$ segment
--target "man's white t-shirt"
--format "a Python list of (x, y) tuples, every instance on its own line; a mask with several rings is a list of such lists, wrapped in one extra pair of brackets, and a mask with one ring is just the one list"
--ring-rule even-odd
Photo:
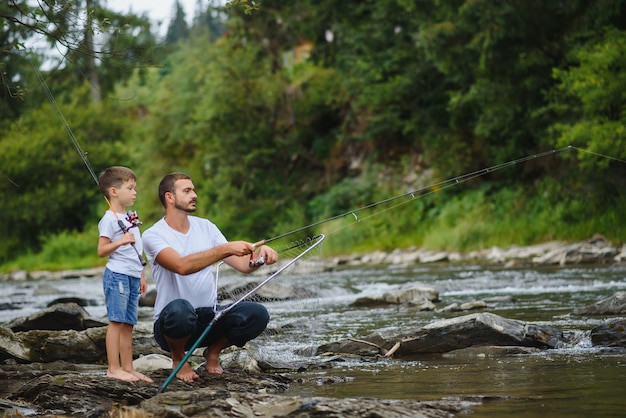
[(228, 242), (216, 225), (206, 219), (193, 216), (188, 216), (191, 228), (184, 234), (170, 227), (163, 218), (157, 222), (143, 233), (143, 241), (145, 252), (152, 269), (152, 273), (156, 286), (157, 295), (154, 308), (154, 320), (158, 318), (161, 311), (171, 301), (177, 299), (184, 299), (190, 302), (194, 308), (214, 306), (217, 300), (217, 289), (213, 274), (213, 267), (209, 266), (195, 273), (184, 275), (177, 274), (159, 265), (156, 261), (157, 255), (163, 250), (170, 247), (183, 257), (195, 253), (207, 250)]
[[(137, 254), (141, 254), (143, 250), (141, 235), (138, 227), (133, 227), (128, 230), (135, 236), (135, 246), (137, 252), (129, 245), (123, 245), (109, 255), (106, 267), (110, 270), (116, 273), (125, 274), (134, 277), (140, 277), (144, 267), (141, 263)], [(99, 236), (108, 238), (112, 241), (115, 241), (123, 236), (123, 232), (118, 222), (118, 219), (124, 223), (125, 229), (133, 225), (126, 220), (126, 214), (117, 213), (117, 219), (111, 210), (107, 210), (98, 223)]]

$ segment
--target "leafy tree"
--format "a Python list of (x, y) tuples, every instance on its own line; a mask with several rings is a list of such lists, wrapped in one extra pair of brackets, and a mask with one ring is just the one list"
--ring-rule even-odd
[[(365, 154), (370, 159), (389, 162), (398, 161), (405, 156), (424, 152), (424, 143), (442, 131), (448, 123), (446, 112), (446, 93), (449, 83), (431, 62), (426, 59), (419, 38), (419, 23), (415, 5), (411, 2), (399, 1), (380, 2), (372, 1), (350, 2), (325, 1), (315, 19), (302, 19), (303, 31), (314, 40), (313, 58), (326, 65), (335, 68), (342, 76), (346, 102), (342, 119), (341, 140), (336, 151), (342, 156), (344, 167), (337, 167), (339, 176), (358, 174), (366, 167), (358, 162)], [(356, 164), (359, 169), (353, 174), (346, 170)], [(317, 2), (311, 2), (310, 8), (316, 7)]]
[(211, 216), (229, 235), (245, 233), (254, 238), (266, 235), (271, 228), (277, 211), (282, 207), (319, 191), (319, 178), (323, 172), (324, 142), (333, 135), (326, 118), (333, 113), (333, 96), (337, 89), (335, 74), (305, 61), (291, 64), (280, 71), (274, 71), (274, 59), (256, 44), (241, 41), (235, 36), (222, 38), (211, 44), (206, 37), (197, 37), (181, 44), (179, 50), (171, 56), (161, 79), (156, 80), (155, 91), (143, 129), (134, 132), (149, 144), (145, 149), (154, 165), (148, 176), (160, 179), (164, 174), (162, 167), (168, 167), (168, 171), (183, 170), (195, 177), (199, 196), (199, 213)]
[(167, 31), (165, 40), (166, 44), (172, 45), (184, 39), (188, 38), (189, 34), (189, 27), (185, 19), (185, 12), (179, 1), (177, 0), (174, 6), (174, 18), (171, 20)]
[[(626, 155), (626, 76), (624, 70), (626, 66), (626, 31), (609, 26), (592, 42), (586, 43), (579, 48), (575, 49), (573, 65), (565, 69), (555, 69), (554, 76), (559, 83), (553, 93), (553, 111), (561, 116), (552, 128), (558, 144), (565, 147), (571, 145), (591, 152), (573, 152), (567, 155), (571, 165), (575, 156), (579, 161), (580, 169), (571, 171), (570, 175), (564, 178), (561, 196), (584, 193), (586, 197), (586, 208), (596, 208), (596, 212), (590, 211), (590, 217), (608, 210), (624, 195), (623, 191), (626, 186), (626, 169), (624, 162)], [(602, 158), (597, 155), (609, 156), (611, 158)]]
[[(543, 143), (552, 122), (552, 115), (538, 110), (550, 106), (546, 94), (555, 85), (551, 76), (552, 70), (566, 64), (569, 51), (577, 46), (594, 29), (610, 22), (622, 13), (620, 7), (611, 2), (597, 2), (579, 1), (560, 3), (534, 1), (522, 2), (511, 0), (497, 3), (477, 2), (454, 2), (439, 6), (436, 13), (430, 15), (423, 31), (433, 55), (433, 61), (447, 76), (457, 80), (455, 89), (450, 92), (449, 110), (452, 126), (465, 126), (466, 135), (473, 139), (477, 147), (467, 157), (488, 165), (490, 161), (504, 161), (533, 153), (542, 146), (554, 147), (554, 143)], [(471, 167), (466, 161), (462, 166)], [(511, 171), (516, 177), (519, 172)], [(534, 175), (544, 175), (544, 171)]]
[[(559, 83), (557, 88), (561, 98), (556, 104), (563, 110), (561, 122), (554, 126), (559, 135), (558, 142), (560, 146), (575, 145), (599, 153), (613, 156), (620, 159), (626, 159), (626, 93), (626, 38), (626, 31), (613, 28), (608, 28), (597, 41), (585, 44), (575, 51), (576, 64), (566, 69), (555, 69), (554, 74)], [(589, 154), (580, 154), (585, 167), (594, 170), (607, 165), (609, 160), (599, 160)]]
[[(24, 98), (27, 88), (24, 84), (21, 74), (30, 69), (28, 59), (18, 53), (19, 48), (23, 47), (25, 41), (32, 33), (30, 27), (20, 23), (21, 10), (27, 7), (26, 1), (0, 2), (0, 93), (0, 118), (10, 120), (20, 114), (25, 107)], [(6, 124), (1, 122), (0, 127)]]
[[(0, 142), (0, 164), (3, 176), (0, 182), (0, 192), (12, 196), (2, 202), (3, 221), (0, 227), (0, 232), (4, 238), (0, 247), (0, 261), (4, 261), (28, 249), (36, 251), (46, 235), (63, 231), (81, 231), (88, 222), (98, 218), (96, 209), (101, 206), (102, 200), (98, 189), (73, 145), (63, 125), (49, 106), (45, 104), (38, 109), (29, 111), (8, 129)], [(59, 104), (66, 119), (72, 121), (72, 131), (90, 157), (92, 165), (97, 173), (109, 165), (133, 165), (124, 152), (122, 131), (126, 122), (122, 116), (102, 105), (90, 105), (89, 87), (85, 85), (71, 93), (72, 101)]]
[[(34, 4), (15, 0), (11, 0), (8, 5), (0, 6), (2, 21), (6, 23), (0, 29), (3, 41), (3, 49), (12, 53), (2, 56), (0, 67), (6, 74), (3, 80), (7, 90), (14, 93), (4, 98), (9, 101), (19, 92), (27, 91), (30, 86), (23, 85), (27, 73), (33, 69), (24, 65), (28, 57), (38, 62), (45, 60), (49, 67), (53, 67), (50, 83), (58, 86), (67, 83), (70, 87), (88, 80), (92, 88), (92, 100), (98, 101), (110, 92), (114, 83), (124, 81), (135, 67), (141, 67), (155, 62), (158, 52), (154, 36), (150, 32), (150, 24), (147, 17), (128, 16), (113, 12), (100, 6), (100, 0), (47, 2)], [(38, 45), (33, 42), (36, 37), (40, 37), (53, 48), (37, 53)], [(25, 48), (27, 39), (32, 46)], [(15, 105), (7, 102), (8, 108)]]

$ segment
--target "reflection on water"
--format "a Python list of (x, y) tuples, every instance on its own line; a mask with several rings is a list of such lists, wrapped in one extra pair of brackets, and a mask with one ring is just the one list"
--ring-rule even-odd
[[(604, 321), (599, 318), (581, 318), (568, 316), (574, 309), (606, 298), (618, 291), (626, 290), (626, 271), (623, 266), (573, 268), (511, 269), (487, 269), (463, 266), (432, 267), (349, 270), (325, 275), (321, 280), (321, 297), (316, 308), (318, 321), (324, 324), (323, 340), (327, 341), (351, 337), (362, 337), (384, 328), (402, 327), (419, 327), (436, 320), (466, 314), (461, 313), (418, 312), (406, 307), (353, 308), (348, 305), (358, 297), (380, 294), (389, 289), (410, 283), (433, 287), (441, 293), (438, 307), (498, 296), (511, 296), (513, 300), (490, 307), (488, 311), (505, 317), (556, 327), (576, 337), (573, 346), (532, 355), (500, 356), (478, 355), (462, 358), (451, 356), (431, 355), (409, 361), (385, 359), (370, 362), (336, 363), (329, 369), (290, 373), (295, 378), (302, 382), (291, 387), (289, 394), (337, 397), (375, 397), (397, 399), (429, 400), (447, 398), (477, 398), (483, 401), (473, 408), (475, 416), (524, 418), (541, 416), (554, 417), (626, 416), (626, 352), (593, 348), (589, 339), (589, 330)], [(336, 384), (318, 384), (314, 382), (328, 382), (330, 376), (340, 378)]]
[[(483, 402), (472, 409), (477, 417), (614, 417), (626, 415), (626, 352), (592, 348), (588, 335), (590, 329), (603, 322), (603, 318), (579, 318), (568, 315), (576, 308), (599, 301), (626, 289), (626, 267), (621, 265), (589, 267), (506, 269), (451, 265), (439, 265), (341, 270), (310, 276), (278, 276), (280, 284), (316, 289), (319, 297), (295, 302), (267, 304), (274, 325), (297, 324), (278, 333), (260, 338), (256, 341), (257, 351), (262, 358), (276, 364), (314, 364), (306, 371), (288, 372), (298, 383), (293, 385), (288, 394), (339, 397), (375, 397), (397, 399), (434, 400), (444, 398), (479, 397)], [(463, 357), (445, 356), (427, 356), (411, 360), (371, 359), (356, 361), (330, 362), (324, 357), (311, 356), (311, 351), (320, 344), (345, 338), (361, 338), (373, 332), (395, 327), (416, 328), (440, 319), (464, 315), (468, 312), (420, 312), (410, 307), (394, 306), (370, 308), (352, 308), (351, 303), (359, 297), (372, 296), (409, 284), (437, 288), (440, 298), (437, 307), (502, 296), (510, 297), (490, 306), (487, 311), (506, 317), (554, 327), (578, 337), (571, 347), (530, 355), (505, 356), (477, 355)], [(0, 310), (0, 322), (37, 311), (58, 297), (79, 296), (92, 302), (85, 308), (92, 316), (102, 317), (105, 313), (100, 279), (83, 279), (55, 282), (0, 283), (0, 306), (15, 308)], [(330, 381), (323, 378), (338, 377), (341, 383), (316, 383)], [(149, 319), (151, 309), (142, 307), (142, 314)]]
[[(305, 396), (352, 397), (362, 396), (395, 399), (429, 400), (447, 398), (482, 398), (482, 403), (472, 408), (476, 417), (503, 417), (526, 418), (544, 415), (550, 417), (611, 417), (624, 416), (625, 401), (626, 359), (623, 355), (597, 355), (590, 353), (519, 356), (496, 358), (483, 357), (461, 360), (434, 358), (408, 362), (388, 360), (372, 366), (363, 364), (333, 369), (323, 373), (343, 378), (342, 383), (331, 385), (315, 385), (306, 380), (304, 384), (293, 384), (288, 394)], [(302, 372), (297, 375), (302, 380)]]

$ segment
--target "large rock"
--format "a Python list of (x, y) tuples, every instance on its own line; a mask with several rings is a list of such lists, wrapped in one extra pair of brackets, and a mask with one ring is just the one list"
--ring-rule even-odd
[[(63, 360), (74, 363), (100, 361), (106, 358), (105, 343), (107, 323), (94, 319), (81, 307), (75, 303), (61, 303), (37, 312), (29, 316), (16, 318), (0, 327), (0, 360), (12, 359), (18, 362), (48, 362)], [(135, 326), (133, 332), (133, 353), (137, 356), (155, 353), (160, 354), (164, 353), (154, 340), (151, 325), (140, 323)]]
[(91, 317), (88, 312), (75, 302), (55, 304), (26, 317), (18, 317), (2, 326), (9, 328), (15, 332), (34, 330), (75, 330), (79, 331), (94, 327), (101, 327), (108, 324)]
[(580, 308), (575, 309), (572, 313), (572, 315), (579, 316), (603, 316), (626, 315), (626, 292), (622, 291), (623, 292), (617, 292), (610, 297), (593, 304)]
[[(9, 328), (0, 327), (0, 362), (10, 360), (20, 363), (29, 363), (40, 362), (45, 363), (63, 360), (72, 363), (82, 363), (101, 362), (106, 360), (106, 337), (107, 327), (94, 327), (82, 331), (70, 330), (57, 331), (53, 330), (37, 330), (14, 332)], [(136, 326), (133, 332), (133, 355), (138, 356), (152, 354), (166, 354), (154, 341), (151, 326)]]
[(156, 394), (160, 384), (166, 379), (169, 371), (161, 370), (149, 374), (156, 383), (136, 382), (131, 383), (104, 377), (104, 369), (99, 371), (47, 373), (34, 370), (30, 371), (28, 381), (16, 387), (6, 402), (0, 403), (0, 412), (12, 415), (81, 416), (86, 417), (111, 416), (200, 417), (257, 417), (261, 418), (298, 417), (302, 418), (328, 416), (340, 417), (445, 418), (469, 412), (471, 407), (481, 403), (480, 398), (433, 401), (395, 400), (367, 398), (350, 398), (338, 399), (318, 397), (303, 397), (282, 395), (289, 387), (290, 379), (279, 375), (257, 374), (241, 372), (216, 375), (201, 372), (199, 379), (190, 383), (174, 380), (160, 395)]
[(593, 346), (618, 347), (626, 348), (626, 319), (622, 318), (611, 320), (592, 329), (590, 335)]
[(544, 265), (560, 265), (585, 264), (612, 263), (621, 251), (621, 249), (611, 243), (600, 235), (596, 235), (588, 240), (583, 242), (568, 244), (564, 246), (556, 248), (532, 259), (533, 263)]
[(435, 306), (433, 302), (439, 302), (439, 294), (437, 290), (431, 287), (426, 287), (419, 285), (414, 285), (390, 290), (379, 296), (371, 296), (359, 298), (352, 303), (352, 306), (361, 307), (370, 307), (384, 305), (406, 305), (417, 306), (421, 310), (434, 310)]
[(427, 353), (442, 353), (474, 346), (516, 346), (544, 348), (556, 348), (568, 342), (561, 331), (557, 329), (505, 318), (491, 313), (477, 313), (435, 322), (411, 331), (391, 331), (384, 333), (375, 333), (362, 339), (350, 339), (324, 345), (319, 348), (318, 353), (330, 352), (363, 355), (380, 355), (404, 357)]

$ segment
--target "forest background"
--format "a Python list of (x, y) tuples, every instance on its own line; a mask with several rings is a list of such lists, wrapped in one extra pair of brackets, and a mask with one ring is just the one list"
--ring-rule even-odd
[[(82, 158), (86, 157), (97, 173), (111, 165), (127, 165), (138, 174), (138, 199), (134, 207), (146, 227), (164, 215), (157, 197), (157, 184), (167, 172), (184, 171), (192, 176), (199, 196), (197, 215), (211, 218), (229, 238), (256, 241), (298, 230), (286, 240), (322, 232), (329, 235), (324, 251), (328, 255), (411, 247), (464, 251), (498, 245), (526, 245), (555, 239), (580, 241), (597, 233), (619, 243), (626, 232), (626, 112), (626, 1), (450, 0), (329, 0), (199, 1), (191, 26), (187, 24), (180, 4), (163, 40), (158, 37), (146, 16), (116, 13), (100, 0), (38, 2), (11, 0), (0, 4), (0, 194), (0, 271), (91, 267), (105, 264), (96, 254), (97, 222), (107, 208)], [(86, 154), (81, 156), (72, 138)]]

